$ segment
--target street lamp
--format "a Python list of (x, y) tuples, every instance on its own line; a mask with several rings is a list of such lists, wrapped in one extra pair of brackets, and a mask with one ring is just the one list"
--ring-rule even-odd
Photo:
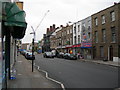
[[(29, 34), (33, 34), (32, 45), (32, 57), (34, 57), (34, 45), (35, 35), (35, 31), (33, 27), (31, 25), (32, 30), (34, 31)], [(34, 69), (34, 67), (33, 69), (34, 61), (33, 59), (32, 62), (32, 73)]]
[[(41, 20), (37, 27), (36, 28), (35, 30), (32, 25), (31, 27), (33, 31), (34, 32), (29, 33), (32, 34), (33, 34), (32, 45), (32, 57), (34, 57), (34, 43), (36, 36), (36, 31), (41, 24), (47, 14), (50, 10), (48, 10), (44, 15), (44, 16)], [(34, 59), (33, 61), (32, 59), (32, 73), (33, 71)]]

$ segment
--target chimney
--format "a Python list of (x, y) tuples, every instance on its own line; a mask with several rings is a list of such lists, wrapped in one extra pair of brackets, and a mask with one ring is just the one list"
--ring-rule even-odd
[(55, 30), (55, 24), (53, 24), (53, 30)]
[(60, 27), (63, 27), (63, 25), (60, 25)]
[(50, 27), (50, 31), (54, 30), (53, 29), (51, 25)]
[(49, 28), (47, 28), (47, 34), (49, 32)]

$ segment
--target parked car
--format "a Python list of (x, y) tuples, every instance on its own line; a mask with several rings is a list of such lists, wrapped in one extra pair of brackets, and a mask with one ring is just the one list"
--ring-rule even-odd
[(44, 52), (43, 57), (46, 58), (54, 58), (54, 56), (52, 52)]
[(53, 50), (51, 51), (54, 57), (56, 57), (56, 50)]
[(40, 54), (42, 53), (42, 50), (37, 50), (37, 53)]
[(64, 56), (65, 59), (73, 60), (77, 60), (77, 56), (73, 54), (67, 53), (65, 53)]
[(35, 55), (32, 55), (32, 52), (28, 52), (25, 54), (25, 58), (29, 60), (35, 60)]
[(27, 51), (28, 50), (23, 49), (21, 52), (21, 53), (24, 57), (25, 55)]
[(63, 52), (59, 52), (57, 56), (59, 58), (64, 58), (64, 53)]

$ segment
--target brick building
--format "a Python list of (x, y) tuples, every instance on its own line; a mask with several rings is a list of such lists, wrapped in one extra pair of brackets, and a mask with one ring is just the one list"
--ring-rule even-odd
[(73, 34), (72, 30), (73, 32), (72, 27), (74, 26), (70, 25), (67, 25), (67, 26), (63, 28), (61, 32), (62, 36), (61, 38), (62, 42), (62, 51), (65, 52), (69, 53), (72, 49), (73, 41)]
[(54, 31), (55, 33), (56, 27), (55, 29), (55, 24), (52, 24), (54, 25), (49, 27), (51, 28), (47, 28), (46, 34), (43, 35), (43, 39), (44, 41), (42, 49), (44, 53), (46, 51), (51, 51), (50, 44), (50, 36), (51, 36)]
[(113, 61), (118, 61), (120, 57), (120, 3), (115, 3), (114, 5), (103, 10), (99, 12), (92, 15), (92, 30), (93, 38), (92, 36), (93, 42), (93, 58), (96, 59), (105, 59)]

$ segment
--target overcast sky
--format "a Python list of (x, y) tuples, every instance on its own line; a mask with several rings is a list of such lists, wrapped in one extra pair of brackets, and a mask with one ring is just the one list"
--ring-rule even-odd
[[(61, 25), (65, 26), (69, 21), (74, 22), (80, 21), (81, 20), (97, 12), (113, 5), (115, 1), (116, 2), (119, 2), (120, 0), (20, 0), (24, 2), (24, 9), (26, 13), (26, 20), (28, 24), (27, 31), (26, 29), (26, 34), (23, 39), (22, 42), (25, 43), (32, 42), (32, 37), (34, 36), (30, 34), (32, 31), (31, 27), (32, 25), (34, 29), (36, 28), (42, 19), (43, 19), (43, 20), (38, 29), (36, 31), (36, 41), (41, 40), (43, 38), (43, 34), (47, 33), (46, 32), (46, 28), (49, 28), (51, 25), (56, 24), (56, 28), (57, 27)], [(49, 12), (47, 14), (44, 19), (43, 18), (45, 14), (49, 9)]]

